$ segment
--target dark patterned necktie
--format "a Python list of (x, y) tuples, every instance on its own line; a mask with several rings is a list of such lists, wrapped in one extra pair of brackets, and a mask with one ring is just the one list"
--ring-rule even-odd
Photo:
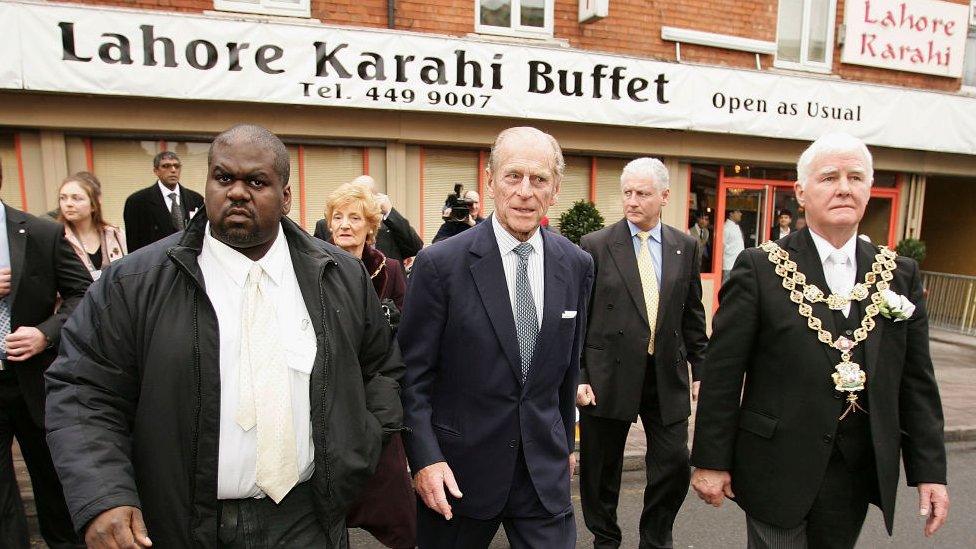
[(533, 357), (535, 345), (539, 329), (537, 313), (527, 273), (528, 257), (533, 251), (532, 245), (528, 243), (521, 243), (512, 250), (518, 257), (518, 263), (515, 282), (516, 328), (520, 351), (522, 381), (525, 382)]
[(172, 222), (177, 231), (182, 231), (185, 227), (183, 211), (177, 200), (177, 193), (171, 192), (168, 196), (171, 201), (171, 205), (170, 214)]
[(11, 324), (10, 305), (7, 297), (5, 296), (0, 301), (0, 358), (5, 359), (6, 357), (6, 347), (5, 338), (10, 332)]

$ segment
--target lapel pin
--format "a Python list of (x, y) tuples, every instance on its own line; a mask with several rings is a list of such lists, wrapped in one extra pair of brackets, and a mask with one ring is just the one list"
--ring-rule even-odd
[(27, 231), (24, 229), (19, 229), (18, 233), (23, 234)]
[(681, 254), (681, 250), (677, 250), (676, 253), (676, 254), (680, 255)]

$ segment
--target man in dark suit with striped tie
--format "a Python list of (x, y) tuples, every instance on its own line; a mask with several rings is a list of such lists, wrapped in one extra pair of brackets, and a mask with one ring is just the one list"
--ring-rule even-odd
[(415, 261), (398, 336), (406, 366), (403, 388), (407, 451), (418, 491), (418, 544), (420, 548), (486, 549), (502, 523), (513, 548), (571, 549), (577, 541), (569, 483), (576, 463), (573, 458), (576, 384), (593, 268), (590, 257), (562, 236), (539, 228), (547, 209), (556, 202), (565, 163), (556, 139), (536, 129), (522, 127), (502, 131), (495, 143), (486, 173), (488, 191), (497, 206), (491, 219), (421, 251)]
[(156, 183), (132, 194), (126, 200), (124, 208), (124, 216), (127, 246), (130, 253), (176, 232), (183, 231), (192, 217), (203, 205), (203, 197), (198, 193), (186, 188), (180, 183), (181, 165), (179, 157), (172, 151), (164, 151), (157, 154), (153, 159), (154, 172), (157, 177)]

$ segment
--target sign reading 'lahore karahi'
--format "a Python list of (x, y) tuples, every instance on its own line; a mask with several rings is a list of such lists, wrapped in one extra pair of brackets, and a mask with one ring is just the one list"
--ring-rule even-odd
[(969, 11), (967, 5), (933, 0), (848, 0), (845, 5), (845, 31), (842, 63), (863, 65), (957, 78), (962, 74)]

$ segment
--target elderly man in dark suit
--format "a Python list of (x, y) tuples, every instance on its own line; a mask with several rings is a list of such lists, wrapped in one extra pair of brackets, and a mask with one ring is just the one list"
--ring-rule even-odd
[(124, 208), (124, 216), (127, 244), (130, 253), (176, 232), (183, 231), (192, 217), (203, 205), (203, 196), (180, 185), (181, 163), (177, 155), (169, 150), (156, 155), (153, 160), (154, 172), (157, 177), (156, 183), (134, 193), (127, 198)]
[[(377, 232), (375, 246), (388, 258), (402, 262), (406, 258), (414, 257), (423, 246), (423, 241), (417, 233), (410, 225), (409, 221), (393, 207), (389, 197), (384, 194), (377, 192), (375, 179), (368, 175), (363, 175), (356, 178), (351, 182), (366, 185), (375, 195), (383, 213), (383, 219)], [(329, 220), (321, 219), (316, 224), (314, 236), (326, 242), (331, 242), (331, 233), (329, 229)]]
[(693, 379), (698, 379), (707, 339), (699, 267), (698, 240), (661, 221), (661, 209), (669, 200), (669, 180), (667, 168), (656, 158), (639, 158), (626, 165), (620, 179), (625, 218), (608, 227), (582, 237), (581, 245), (594, 259), (596, 275), (577, 398), (580, 407), (581, 479), (580, 490), (585, 523), (595, 537), (595, 548), (619, 548), (622, 538), (616, 519), (625, 442), (632, 422), (641, 417), (647, 439), (645, 503), (639, 524), (640, 548), (672, 547), (672, 525), (687, 492), (690, 475), (687, 445), (690, 406), (688, 362), (692, 363)]
[(490, 220), (421, 251), (414, 265), (399, 336), (407, 369), (403, 389), (407, 449), (418, 492), (418, 539), (420, 548), (486, 549), (502, 522), (514, 548), (568, 549), (575, 546), (576, 535), (569, 484), (575, 464), (573, 456), (576, 384), (593, 270), (591, 258), (563, 237), (538, 227), (548, 208), (556, 202), (565, 163), (556, 139), (532, 127), (505, 129), (495, 141), (487, 171), (487, 190), (497, 206)]
[(857, 238), (857, 228), (869, 199), (873, 173), (871, 154), (860, 140), (845, 134), (828, 134), (815, 141), (799, 158), (796, 197), (806, 213), (808, 227), (740, 254), (721, 294), (698, 404), (692, 462), (697, 467), (691, 483), (702, 499), (718, 507), (726, 497), (734, 498), (747, 514), (748, 546), (754, 548), (854, 548), (870, 502), (881, 508), (889, 534), (892, 527), (901, 453), (909, 486), (918, 486), (920, 514), (927, 517), (924, 533), (931, 536), (945, 521), (948, 509), (942, 408), (928, 348), (928, 325), (918, 263)]
[[(50, 548), (76, 547), (80, 542), (74, 531), (44, 435), (44, 372), (56, 356), (62, 324), (81, 299), (92, 280), (64, 237), (63, 227), (2, 204), (0, 208), (0, 349), (0, 548), (28, 548), (30, 544), (26, 518), (13, 470), (12, 441), (16, 437), (31, 476), (41, 533)], [(0, 165), (0, 187), (3, 173)], [(57, 306), (59, 294), (63, 302)]]

